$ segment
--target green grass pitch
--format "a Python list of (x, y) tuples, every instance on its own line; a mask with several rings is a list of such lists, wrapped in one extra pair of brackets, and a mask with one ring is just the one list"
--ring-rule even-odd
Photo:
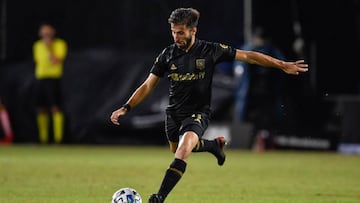
[[(166, 202), (173, 203), (243, 203), (360, 203), (360, 157), (356, 155), (344, 155), (333, 152), (277, 151), (259, 153), (232, 149), (227, 149), (227, 160), (222, 168), (216, 165), (216, 159), (209, 153), (193, 153), (190, 158), (186, 173), (168, 197)], [(166, 147), (136, 146), (64, 146), (16, 145), (0, 146), (0, 203), (110, 203), (112, 194), (118, 189), (125, 187), (134, 187), (141, 195), (144, 203), (149, 195), (157, 191), (165, 171), (172, 160), (173, 156)]]

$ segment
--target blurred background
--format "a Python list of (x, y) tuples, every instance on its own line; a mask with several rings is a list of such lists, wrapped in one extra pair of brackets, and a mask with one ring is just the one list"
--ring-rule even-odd
[[(213, 118), (206, 137), (222, 134), (229, 137), (231, 147), (247, 149), (290, 149), (337, 150), (344, 152), (360, 152), (360, 78), (357, 73), (360, 42), (360, 0), (315, 2), (307, 0), (280, 0), (276, 1), (256, 0), (228, 0), (222, 3), (218, 1), (180, 0), (169, 1), (151, 0), (144, 1), (134, 0), (84, 1), (0, 0), (0, 74), (1, 122), (0, 138), (3, 142), (26, 143), (38, 143), (34, 86), (35, 82), (32, 46), (38, 38), (38, 29), (41, 22), (51, 22), (56, 28), (58, 37), (67, 41), (68, 52), (64, 65), (64, 74), (62, 80), (65, 122), (64, 144), (110, 144), (167, 145), (164, 129), (164, 115), (167, 102), (168, 80), (164, 78), (154, 92), (146, 100), (123, 119), (120, 126), (114, 126), (109, 119), (112, 111), (120, 107), (147, 76), (156, 56), (168, 45), (173, 43), (167, 19), (173, 9), (180, 7), (192, 7), (198, 9), (201, 14), (198, 29), (197, 38), (219, 42), (239, 48), (251, 43), (254, 34), (252, 28), (256, 26), (263, 27), (271, 38), (271, 43), (281, 51), (286, 61), (293, 61), (304, 58), (309, 65), (309, 72), (298, 76), (281, 75), (281, 100), (270, 95), (271, 90), (260, 89), (268, 93), (259, 98), (264, 103), (259, 103), (251, 87), (246, 98), (245, 115), (241, 120), (237, 118), (236, 106), (239, 83), (242, 79), (243, 69), (236, 71), (236, 65), (231, 63), (219, 64), (214, 75), (213, 90)], [(262, 77), (255, 77), (250, 85), (261, 83)], [(275, 83), (280, 79), (263, 73)], [(269, 103), (277, 103), (272, 106), (263, 105)], [(270, 115), (269, 111), (276, 113)]]

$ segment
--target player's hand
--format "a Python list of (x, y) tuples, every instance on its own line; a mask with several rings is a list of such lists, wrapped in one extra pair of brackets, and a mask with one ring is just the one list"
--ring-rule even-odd
[(55, 65), (60, 63), (62, 61), (60, 59), (53, 55), (52, 55), (48, 58), (50, 58), (51, 63)]
[(120, 125), (120, 122), (119, 124), (118, 120), (120, 116), (124, 116), (126, 113), (127, 112), (126, 108), (122, 107), (121, 108), (117, 110), (112, 113), (110, 119), (112, 123), (116, 125)]
[(291, 62), (284, 62), (283, 67), (282, 65), (282, 70), (288, 74), (297, 75), (298, 75), (303, 72), (307, 72), (308, 70), (308, 64), (305, 63), (304, 60), (297, 60), (299, 61)]

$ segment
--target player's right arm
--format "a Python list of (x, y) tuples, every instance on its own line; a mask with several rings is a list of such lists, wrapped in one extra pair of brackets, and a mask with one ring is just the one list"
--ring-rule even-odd
[(307, 72), (308, 70), (308, 64), (305, 63), (304, 60), (300, 60), (293, 62), (286, 62), (279, 59), (274, 58), (270, 56), (259, 52), (242, 50), (237, 49), (236, 51), (235, 60), (243, 61), (252, 64), (256, 64), (265, 67), (271, 67), (278, 68), (282, 70), (288, 74), (298, 75), (301, 72)]
[[(136, 107), (136, 106), (144, 100), (152, 91), (156, 86), (158, 83), (160, 79), (161, 78), (152, 73), (150, 73), (147, 79), (139, 86), (128, 100), (126, 103), (128, 105), (132, 108)], [(113, 112), (110, 118), (112, 123), (119, 125), (118, 119), (120, 116), (124, 116), (127, 113), (128, 109), (124, 107), (121, 107)]]

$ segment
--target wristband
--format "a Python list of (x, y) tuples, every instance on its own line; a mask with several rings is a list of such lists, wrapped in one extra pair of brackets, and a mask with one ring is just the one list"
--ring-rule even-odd
[(127, 103), (125, 104), (121, 107), (125, 108), (128, 113), (131, 109), (131, 106)]

